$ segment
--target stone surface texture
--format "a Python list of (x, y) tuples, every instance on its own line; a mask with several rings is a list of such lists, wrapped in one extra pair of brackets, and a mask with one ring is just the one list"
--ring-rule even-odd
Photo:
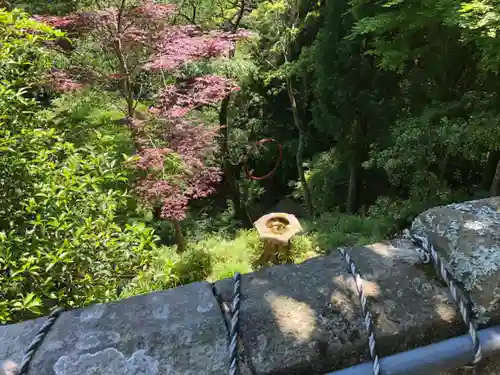
[[(117, 302), (69, 311), (61, 315), (36, 353), (30, 374), (55, 375), (203, 375), (226, 374), (228, 362), (227, 327), (230, 317), (222, 312), (220, 301), (231, 302), (233, 285), (229, 278), (211, 285), (204, 282), (191, 284), (166, 291), (137, 296)], [(367, 339), (360, 311), (359, 299), (354, 281), (340, 252), (335, 250), (324, 256), (315, 258), (297, 265), (280, 265), (241, 276), (240, 342), (242, 375), (322, 374), (369, 360)], [(409, 240), (395, 240), (388, 242), (347, 249), (364, 279), (363, 285), (374, 320), (378, 354), (382, 357), (467, 333), (448, 292), (430, 265), (422, 265), (417, 251)], [(491, 325), (499, 317), (500, 247), (500, 197), (434, 208), (419, 215), (412, 224), (412, 231), (427, 234), (447, 261), (453, 273), (470, 293), (486, 325)], [(0, 327), (0, 358), (20, 362), (23, 354), (45, 319), (41, 319)], [(461, 369), (441, 375), (500, 375), (500, 359), (487, 359), (474, 369)]]
[[(240, 320), (244, 351), (256, 374), (320, 374), (333, 369), (338, 369), (367, 360), (367, 340), (360, 312), (359, 299), (352, 276), (347, 271), (346, 264), (340, 253), (336, 251), (327, 256), (312, 259), (298, 265), (281, 265), (241, 276), (242, 296)], [(386, 355), (465, 333), (465, 328), (461, 326), (454, 306), (450, 300), (446, 290), (435, 280), (418, 267), (419, 258), (416, 250), (396, 248), (390, 244), (376, 244), (348, 250), (357, 266), (363, 272), (365, 293), (370, 297), (370, 309), (374, 315), (379, 355)], [(231, 280), (223, 280), (216, 283), (216, 288), (225, 300), (230, 300), (232, 291)]]
[(500, 197), (492, 198), (453, 204), (447, 206), (433, 208), (421, 214), (413, 221), (411, 231), (418, 233), (425, 233), (447, 261), (454, 277), (463, 284), (464, 289), (470, 293), (481, 322), (486, 323), (489, 319), (497, 320), (500, 308)]
[(500, 360), (493, 358), (488, 358), (481, 361), (478, 365), (471, 368), (467, 367), (462, 368), (452, 372), (445, 373), (441, 373), (438, 375), (500, 375)]
[[(36, 353), (31, 366), (32, 374), (55, 375), (194, 375), (204, 374), (219, 375), (226, 371), (228, 360), (226, 327), (217, 301), (213, 295), (211, 285), (207, 283), (196, 283), (166, 291), (136, 296), (114, 303), (94, 305), (84, 309), (76, 309), (64, 313), (59, 317)], [(15, 325), (0, 327), (0, 356), (20, 363), (23, 354), (44, 320), (43, 318)]]

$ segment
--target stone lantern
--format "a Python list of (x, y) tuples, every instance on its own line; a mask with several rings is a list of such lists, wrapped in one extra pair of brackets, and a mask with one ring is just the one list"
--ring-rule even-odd
[(294, 215), (285, 213), (270, 213), (263, 216), (256, 221), (254, 225), (264, 246), (264, 250), (259, 260), (259, 264), (265, 264), (269, 262), (276, 262), (279, 254), (287, 258), (290, 252), (290, 241), (292, 237), (302, 231), (302, 227), (297, 219)]

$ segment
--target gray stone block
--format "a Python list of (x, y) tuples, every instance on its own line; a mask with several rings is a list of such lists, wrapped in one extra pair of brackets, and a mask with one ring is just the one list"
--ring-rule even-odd
[[(228, 361), (227, 344), (227, 332), (220, 308), (212, 292), (211, 285), (205, 282), (188, 285), (166, 291), (136, 296), (114, 303), (93, 305), (87, 308), (71, 310), (62, 314), (51, 329), (34, 357), (31, 367), (32, 374), (55, 375), (158, 375), (162, 374), (175, 375), (197, 375), (202, 374), (219, 375), (225, 373)], [(11, 359), (19, 362), (24, 351), (34, 337), (44, 318), (15, 325), (0, 326), (0, 355), (5, 359)]]
[[(369, 359), (367, 351), (367, 338), (361, 318), (359, 299), (352, 276), (347, 271), (346, 264), (339, 252), (335, 251), (328, 256), (312, 259), (298, 265), (286, 265), (274, 267), (242, 276), (241, 331), (245, 354), (258, 375), (269, 374), (319, 374), (356, 364)], [(433, 270), (418, 266), (418, 255), (413, 249), (399, 249), (389, 244), (376, 244), (352, 249), (349, 252), (366, 281), (363, 286), (370, 299), (370, 311), (374, 314), (379, 355), (387, 355), (465, 333), (465, 328), (461, 324), (447, 292), (432, 275)], [(216, 283), (216, 288), (225, 300), (230, 300), (232, 293), (232, 280), (223, 280)]]
[(455, 278), (463, 284), (463, 288), (470, 293), (476, 309), (483, 323), (487, 322), (491, 319), (499, 322), (500, 289), (500, 197), (497, 197), (448, 205), (431, 209), (419, 215), (412, 224), (412, 231), (426, 234), (439, 252), (449, 264), (449, 268)]

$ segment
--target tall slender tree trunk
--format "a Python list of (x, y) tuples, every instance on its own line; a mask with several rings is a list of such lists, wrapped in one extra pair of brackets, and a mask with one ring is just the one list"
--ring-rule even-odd
[(299, 130), (298, 146), (296, 156), (296, 166), (299, 177), (303, 191), (304, 195), (304, 201), (309, 216), (312, 217), (314, 213), (313, 210), (313, 206), (311, 194), (305, 175), (303, 164), (304, 137), (304, 132)]
[[(129, 69), (123, 53), (120, 39), (118, 38), (114, 45), (115, 54), (118, 60), (118, 66), (121, 76), (119, 86), (125, 97), (127, 106), (127, 123), (133, 139), (136, 150), (140, 151), (144, 146), (141, 142), (142, 135), (140, 130), (135, 126), (132, 120), (135, 116), (135, 101), (133, 95), (133, 89), (131, 77)], [(119, 29), (120, 25), (120, 21), (117, 26)]]
[(291, 106), (294, 123), (299, 133), (298, 142), (298, 146), (296, 156), (296, 166), (299, 177), (303, 191), (304, 195), (304, 202), (306, 206), (307, 211), (310, 217), (312, 217), (314, 213), (313, 210), (313, 206), (311, 194), (307, 181), (305, 177), (305, 173), (303, 165), (303, 156), (305, 137), (305, 131), (302, 126), (299, 116), (294, 92), (293, 91), (293, 86), (291, 80), (291, 78), (287, 77), (286, 82), (286, 87)]
[(350, 155), (348, 159), (349, 179), (346, 203), (346, 212), (352, 214), (358, 213), (359, 205), (359, 186), (361, 166), (361, 161), (365, 159), (366, 153), (364, 141), (364, 137), (366, 136), (366, 124), (362, 119), (353, 121), (351, 130), (353, 141), (351, 146)]
[(229, 96), (222, 101), (219, 112), (219, 123), (222, 128), (220, 140), (219, 142), (224, 174), (226, 189), (233, 204), (235, 212), (235, 216), (237, 219), (245, 222), (247, 220), (247, 216), (241, 200), (241, 196), (238, 184), (236, 180), (235, 166), (231, 162), (229, 156), (229, 131), (228, 118)]
[(358, 160), (353, 160), (349, 162), (349, 181), (347, 198), (346, 207), (346, 212), (351, 214), (355, 214), (358, 209), (358, 183), (360, 167), (360, 164)]
[(487, 159), (486, 164), (483, 171), (482, 178), (480, 184), (480, 188), (483, 190), (489, 190), (496, 171), (497, 164), (500, 160), (500, 151), (495, 151), (490, 152)]
[[(230, 130), (229, 128), (228, 113), (230, 97), (229, 94), (221, 103), (219, 111), (219, 124), (222, 128), (220, 142), (219, 142), (226, 188), (234, 207), (236, 219), (246, 222), (249, 217), (242, 199), (238, 182), (236, 176), (239, 171), (239, 166), (235, 166), (231, 161), (229, 155), (229, 138)], [(234, 22), (233, 22), (231, 30), (233, 33), (237, 31), (245, 10), (246, 0), (240, 0), (240, 6)], [(234, 51), (231, 50), (229, 58), (234, 58)]]
[(500, 184), (500, 161), (498, 161), (496, 167), (495, 175), (494, 176), (490, 189), (490, 197), (498, 196)]
[(439, 181), (442, 185), (445, 181), (445, 177), (446, 171), (448, 165), (449, 159), (449, 153), (447, 150), (445, 154), (443, 157), (439, 162)]
[(175, 238), (177, 246), (177, 250), (180, 254), (186, 250), (186, 246), (185, 239), (183, 234), (181, 225), (180, 221), (174, 220), (173, 219), (173, 223), (175, 234)]

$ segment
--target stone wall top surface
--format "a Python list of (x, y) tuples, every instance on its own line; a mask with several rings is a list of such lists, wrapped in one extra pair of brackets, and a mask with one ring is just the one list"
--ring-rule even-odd
[(413, 221), (412, 228), (413, 232), (425, 233), (431, 241), (448, 261), (449, 267), (456, 279), (462, 282), (464, 289), (470, 293), (483, 323), (492, 318), (496, 320), (500, 304), (500, 197), (464, 202), (431, 209), (421, 214)]
[[(298, 265), (283, 265), (244, 275), (241, 280), (242, 294), (240, 319), (242, 340), (246, 355), (258, 374), (283, 373), (322, 373), (367, 360), (367, 339), (360, 311), (359, 300), (353, 277), (347, 272), (346, 264), (340, 253), (336, 251), (327, 256), (315, 258)], [(440, 283), (415, 266), (419, 259), (416, 251), (395, 248), (389, 244), (376, 244), (348, 250), (363, 275), (365, 293), (371, 298), (370, 309), (374, 317), (379, 355), (385, 355), (454, 336), (465, 331), (457, 317), (455, 307)], [(232, 285), (230, 280), (223, 280), (216, 283), (216, 288), (226, 301), (231, 299)]]
[[(62, 314), (56, 321), (35, 356), (31, 366), (33, 374), (56, 375), (92, 375), (96, 374), (109, 375), (158, 375), (162, 374), (177, 375), (222, 374), (226, 371), (228, 359), (226, 347), (227, 343), (227, 334), (220, 308), (212, 292), (211, 284), (206, 283), (194, 283), (167, 291), (136, 296), (114, 303), (93, 305), (87, 308), (71, 310)], [(23, 354), (43, 322), (44, 318), (19, 324), (0, 327), (0, 356), (20, 362)]]

